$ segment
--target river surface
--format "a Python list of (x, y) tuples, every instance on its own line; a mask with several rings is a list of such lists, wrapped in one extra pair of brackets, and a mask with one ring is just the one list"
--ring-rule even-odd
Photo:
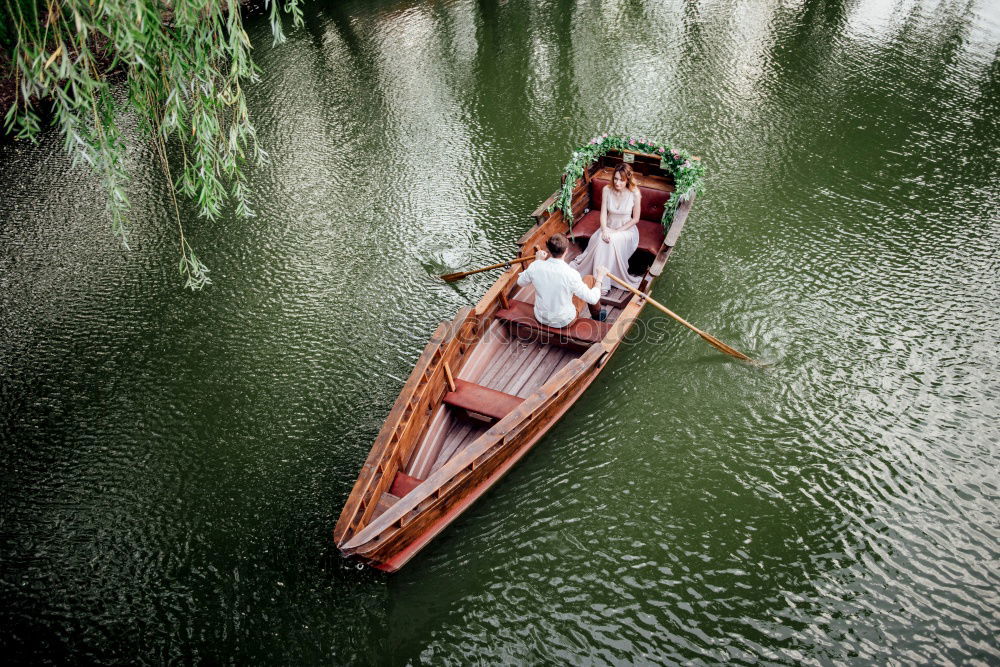
[[(273, 48), (265, 20), (248, 22), (262, 79), (247, 94), (270, 163), (251, 172), (257, 218), (202, 221), (183, 206), (189, 237), (215, 282), (199, 294), (185, 291), (177, 274), (176, 225), (153, 153), (139, 143), (131, 152), (131, 251), (113, 241), (98, 181), (70, 164), (53, 132), (37, 145), (0, 146), (0, 649), (18, 662), (363, 664), (1000, 663), (1000, 314), (1000, 7), (991, 0), (621, 2), (406, 0), (308, 6), (305, 26)], [(437, 323), (479, 298), (496, 274), (445, 285), (432, 276), (510, 257), (534, 207), (554, 190), (573, 147), (606, 130), (655, 137), (704, 157), (709, 180), (654, 295), (697, 325), (770, 365), (755, 368), (730, 360), (648, 308), (642, 336), (622, 348), (584, 397), (510, 475), (396, 576), (358, 570), (338, 557), (330, 533), (368, 450), (410, 369)]]

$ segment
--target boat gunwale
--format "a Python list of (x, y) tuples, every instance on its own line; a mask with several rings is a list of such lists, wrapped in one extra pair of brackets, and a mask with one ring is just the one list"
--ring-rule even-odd
[[(424, 388), (420, 383), (429, 374), (433, 377), (435, 371), (435, 355), (443, 348), (452, 342), (475, 309), (466, 305), (458, 310), (454, 319), (440, 323), (430, 338), (393, 405), (376, 438), (342, 511), (334, 530), (334, 539), (338, 544), (351, 536), (347, 534), (354, 526), (354, 534), (366, 525), (378, 502), (378, 497), (390, 488), (392, 479), (402, 464), (398, 456), (392, 456), (392, 462), (396, 468), (390, 475), (388, 468), (383, 468), (380, 475), (376, 476), (396, 433), (403, 427), (395, 444), (399, 444), (411, 420), (416, 417), (415, 412), (407, 417), (405, 411), (419, 391)], [(363, 502), (367, 496), (369, 503), (362, 508)], [(437, 398), (432, 404), (441, 403)]]

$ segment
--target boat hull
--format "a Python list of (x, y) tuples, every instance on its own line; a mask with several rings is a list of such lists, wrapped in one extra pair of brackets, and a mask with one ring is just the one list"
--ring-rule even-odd
[[(475, 307), (461, 310), (451, 323), (442, 323), (423, 352), (377, 438), (334, 531), (334, 540), (342, 554), (389, 573), (402, 567), (514, 467), (567, 412), (598, 375), (629, 332), (646, 302), (639, 296), (630, 296), (598, 342), (581, 344), (576, 356), (549, 375), (542, 385), (512, 403), (517, 406), (442, 463), (433, 466), (425, 480), (411, 477), (419, 449), (430, 441), (444, 409), (449, 385), (455, 393), (455, 379), (460, 370), (474, 366), (475, 351), (487, 349), (486, 334), (495, 328), (517, 289), (516, 278), (523, 267), (515, 265), (503, 273)], [(664, 241), (647, 270), (639, 290), (648, 294), (671, 254), (692, 202), (687, 200), (680, 205)], [(531, 255), (553, 233), (570, 231), (560, 212), (549, 214), (544, 203), (535, 213), (536, 225), (519, 240), (523, 256)], [(401, 477), (413, 483), (404, 488), (392, 484)], [(579, 190), (586, 193), (587, 177), (579, 182)], [(399, 497), (391, 492), (403, 488)]]
[(548, 417), (550, 418), (540, 423), (536, 433), (513, 450), (507, 458), (501, 462), (477, 484), (473, 485), (464, 496), (454, 498), (448, 505), (448, 509), (419, 533), (405, 546), (387, 545), (386, 549), (373, 552), (360, 558), (374, 568), (390, 573), (397, 571), (483, 495), (515, 466), (544, 436), (574, 404), (600, 373), (601, 367), (595, 366), (594, 371), (587, 374), (576, 391), (567, 397), (566, 401)]

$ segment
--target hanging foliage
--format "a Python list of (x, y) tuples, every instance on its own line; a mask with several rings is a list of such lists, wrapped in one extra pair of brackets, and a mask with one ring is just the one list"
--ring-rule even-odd
[[(17, 38), (12, 59), (17, 83), (17, 99), (5, 115), (6, 129), (21, 138), (35, 138), (41, 127), (36, 107), (41, 99), (51, 103), (53, 121), (75, 163), (84, 163), (99, 174), (108, 195), (108, 207), (114, 232), (127, 247), (128, 175), (124, 166), (125, 138), (116, 120), (123, 109), (132, 110), (139, 119), (143, 137), (154, 145), (171, 194), (179, 232), (180, 272), (189, 288), (198, 289), (209, 283), (208, 271), (186, 239), (176, 198), (177, 193), (194, 201), (201, 216), (214, 220), (228, 202), (234, 202), (237, 215), (252, 216), (246, 189), (245, 164), (263, 159), (248, 112), (242, 85), (257, 78), (257, 69), (250, 57), (251, 43), (243, 27), (238, 0), (6, 0), (6, 26)], [(286, 0), (281, 6), (274, 0), (266, 0), (275, 44), (284, 41), (281, 12), (291, 15), (294, 25), (302, 25), (300, 0)], [(172, 174), (166, 152), (167, 141), (181, 152), (180, 174)], [(124, 71), (127, 96), (113, 94), (109, 75)]]
[(651, 139), (605, 133), (591, 139), (588, 143), (576, 149), (564, 170), (564, 181), (556, 201), (550, 208), (550, 212), (560, 209), (571, 230), (574, 221), (572, 211), (572, 193), (578, 179), (583, 177), (585, 168), (610, 151), (629, 151), (652, 154), (660, 157), (660, 167), (673, 176), (675, 183), (675, 194), (666, 203), (662, 221), (665, 227), (669, 225), (679, 204), (693, 196), (702, 192), (705, 169), (699, 158), (683, 150), (671, 147)]

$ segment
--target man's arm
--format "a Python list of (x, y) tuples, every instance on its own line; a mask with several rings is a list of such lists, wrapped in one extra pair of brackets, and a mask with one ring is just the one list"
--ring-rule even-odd
[(577, 273), (576, 279), (572, 281), (571, 288), (573, 294), (587, 303), (592, 304), (596, 304), (600, 301), (601, 295), (601, 287), (603, 279), (607, 272), (606, 267), (598, 267), (597, 274), (595, 277), (595, 286), (589, 289)]
[(528, 285), (532, 282), (531, 277), (529, 273), (531, 267), (529, 264), (529, 267), (519, 273), (516, 281), (517, 285), (523, 287)]
[(517, 284), (522, 287), (526, 286), (533, 281), (529, 272), (536, 261), (542, 261), (548, 258), (548, 253), (541, 250), (537, 250), (535, 256), (535, 262), (532, 263), (518, 275)]

